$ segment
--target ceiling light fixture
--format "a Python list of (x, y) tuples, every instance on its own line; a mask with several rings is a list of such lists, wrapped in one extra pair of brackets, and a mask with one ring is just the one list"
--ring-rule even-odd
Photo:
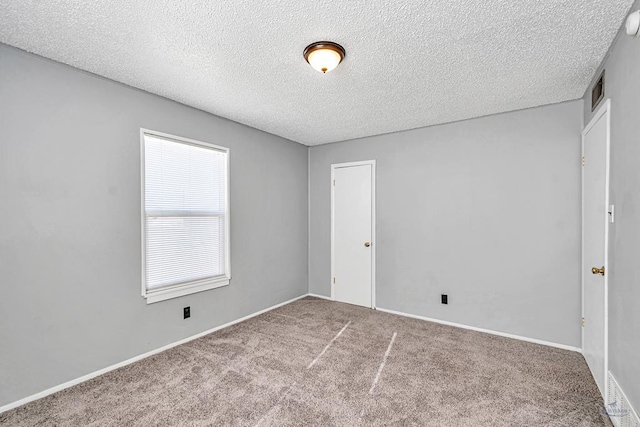
[(629, 15), (626, 21), (626, 32), (629, 36), (633, 36), (640, 37), (640, 10), (639, 10)]
[(305, 48), (303, 54), (307, 62), (315, 69), (323, 73), (330, 71), (337, 67), (344, 58), (346, 54), (345, 49), (340, 45), (336, 43), (327, 41), (319, 41), (311, 44)]

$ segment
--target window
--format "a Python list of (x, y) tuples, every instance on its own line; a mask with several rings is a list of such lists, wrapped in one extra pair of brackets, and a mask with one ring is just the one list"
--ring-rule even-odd
[(141, 129), (142, 159), (142, 224), (143, 266), (142, 295), (151, 303), (227, 285), (230, 280), (228, 198), (228, 149), (205, 143)]

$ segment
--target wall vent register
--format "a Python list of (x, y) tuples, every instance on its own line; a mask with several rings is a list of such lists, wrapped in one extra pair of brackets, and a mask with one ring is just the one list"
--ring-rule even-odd
[(604, 98), (605, 94), (605, 71), (603, 70), (600, 76), (594, 85), (592, 89), (592, 97), (591, 95), (592, 103), (592, 110), (593, 112)]

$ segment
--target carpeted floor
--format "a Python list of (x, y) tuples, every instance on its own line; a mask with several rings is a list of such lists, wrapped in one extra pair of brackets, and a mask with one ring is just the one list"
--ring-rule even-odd
[(359, 307), (309, 297), (180, 346), (0, 415), (0, 424), (15, 426), (53, 425), (104, 426), (187, 425), (191, 426), (228, 425), (246, 426), (369, 425), (464, 426), (609, 426), (609, 421), (600, 413), (603, 403), (583, 357), (577, 353), (394, 315)]

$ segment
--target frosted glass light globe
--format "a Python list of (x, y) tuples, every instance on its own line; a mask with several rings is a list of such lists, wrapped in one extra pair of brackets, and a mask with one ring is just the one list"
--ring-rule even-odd
[(334, 69), (338, 66), (342, 59), (341, 55), (337, 52), (333, 50), (329, 49), (319, 49), (311, 52), (308, 57), (308, 61), (311, 66), (318, 71), (325, 73)]
[(629, 15), (626, 21), (626, 31), (627, 35), (632, 36), (640, 37), (640, 10)]

